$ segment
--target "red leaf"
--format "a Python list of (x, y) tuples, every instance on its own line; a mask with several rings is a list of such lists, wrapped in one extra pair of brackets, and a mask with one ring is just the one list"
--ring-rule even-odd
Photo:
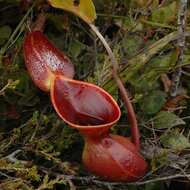
[(52, 79), (55, 75), (59, 75), (70, 78), (73, 78), (74, 74), (74, 68), (70, 60), (55, 47), (40, 31), (34, 31), (27, 36), (24, 42), (24, 55), (27, 68), (33, 80), (38, 87), (45, 91), (50, 91), (51, 83)]

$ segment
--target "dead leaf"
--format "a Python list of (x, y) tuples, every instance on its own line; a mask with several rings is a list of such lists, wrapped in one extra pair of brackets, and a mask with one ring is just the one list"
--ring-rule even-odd
[(180, 105), (183, 100), (186, 99), (190, 99), (190, 97), (184, 94), (180, 95), (179, 95), (169, 100), (165, 105), (162, 110), (173, 111), (177, 109)]
[(6, 112), (7, 116), (11, 119), (19, 119), (21, 116), (21, 114), (17, 106), (15, 105), (7, 105), (6, 108)]
[(74, 0), (49, 0), (50, 4), (54, 7), (66, 10), (67, 11), (71, 12), (83, 19), (83, 20), (89, 24), (93, 22), (96, 18), (96, 13), (94, 5), (92, 1), (93, 0), (82, 0), (78, 1)]
[(163, 74), (160, 76), (160, 80), (163, 84), (164, 88), (164, 92), (168, 93), (170, 89), (171, 84), (171, 80), (169, 78), (167, 74)]

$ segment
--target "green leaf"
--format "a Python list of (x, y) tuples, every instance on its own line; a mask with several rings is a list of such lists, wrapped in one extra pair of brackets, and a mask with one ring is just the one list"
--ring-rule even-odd
[[(86, 22), (89, 24), (93, 22), (96, 18), (96, 13), (94, 5), (92, 1), (93, 0), (79, 0), (81, 1), (73, 0), (49, 0), (50, 4), (54, 7), (66, 10), (67, 11), (71, 12), (75, 14), (81, 18)], [(80, 3), (77, 3), (78, 2)]]
[(19, 99), (18, 104), (19, 105), (29, 106), (33, 106), (39, 102), (39, 99), (32, 90), (27, 90), (24, 95), (24, 96)]
[(170, 67), (174, 65), (175, 65), (176, 61), (177, 61), (178, 55), (179, 54), (178, 50), (175, 50), (173, 51), (167, 55), (166, 55), (162, 57), (158, 57), (154, 59), (153, 60), (151, 63), (150, 67), (151, 65), (151, 67), (156, 69), (161, 68), (165, 68)]
[(131, 38), (127, 37), (125, 37), (122, 43), (124, 50), (129, 56), (134, 56), (136, 54), (138, 47), (138, 40), (136, 39)]
[(132, 22), (130, 18), (126, 18), (125, 20), (124, 18), (124, 22), (123, 25), (128, 28), (131, 28), (132, 26)]
[(145, 94), (145, 92), (153, 90), (157, 88), (158, 86), (159, 88), (159, 82), (155, 80), (150, 80), (152, 81), (147, 80), (146, 77), (141, 78), (143, 77), (141, 77), (137, 74), (136, 74), (129, 79), (129, 83), (133, 85), (135, 90), (135, 91), (143, 93), (144, 92)]
[(147, 114), (154, 114), (158, 112), (164, 105), (166, 102), (166, 100), (167, 94), (162, 91), (157, 90), (153, 90), (155, 91), (152, 91), (147, 95), (144, 97), (143, 98), (139, 103), (140, 103), (140, 106), (143, 112), (145, 112)]
[(1, 27), (0, 30), (0, 45), (1, 45), (6, 41), (4, 40), (8, 40), (9, 39), (11, 35), (11, 31), (12, 31), (10, 27), (10, 26), (5, 25)]
[(149, 82), (152, 81), (157, 80), (161, 75), (161, 74), (169, 72), (169, 71), (175, 64), (178, 58), (178, 50), (175, 50), (170, 53), (169, 54), (162, 57), (157, 57), (151, 61), (149, 63), (147, 67), (145, 68), (143, 68), (143, 74), (140, 78), (139, 80), (145, 80)]
[(29, 82), (31, 82), (31, 79), (27, 71), (25, 70), (20, 69), (20, 72), (14, 77), (18, 78), (16, 79), (19, 80), (19, 83), (16, 87), (17, 90), (25, 90), (29, 88)]
[(69, 50), (74, 57), (77, 57), (80, 53), (83, 47), (82, 48), (82, 44), (81, 44), (75, 40), (72, 40)]
[(177, 5), (175, 1), (174, 1), (168, 6), (159, 8), (156, 10), (152, 12), (152, 21), (160, 23), (162, 23), (166, 24), (173, 20), (173, 19), (175, 16), (177, 12), (176, 7), (177, 9)]
[(6, 101), (7, 102), (11, 105), (15, 105), (17, 102), (19, 98), (19, 96), (15, 94), (12, 93), (12, 91), (8, 90), (5, 92), (5, 96), (4, 97)]
[[(144, 50), (144, 51), (128, 61), (127, 64), (125, 64), (119, 68), (119, 75), (123, 81), (124, 82), (128, 81), (133, 75), (137, 73), (138, 70), (142, 69), (142, 67), (146, 65), (150, 59), (156, 53), (162, 48), (170, 42), (170, 41), (175, 40), (179, 37), (178, 36), (176, 32), (173, 32), (171, 33), (159, 40), (154, 43)], [(109, 92), (110, 94), (115, 92), (117, 86), (114, 81), (112, 74), (111, 72), (110, 74), (106, 76), (106, 79), (102, 78), (105, 82), (101, 86)]]
[(47, 184), (49, 180), (49, 176), (47, 175), (46, 175), (43, 180), (43, 183), (46, 184)]
[(154, 127), (157, 129), (163, 129), (172, 127), (180, 125), (185, 125), (185, 122), (177, 116), (175, 114), (167, 112), (162, 111), (158, 113), (155, 120), (154, 121)]
[(129, 9), (130, 8), (131, 0), (124, 0), (123, 3), (125, 7), (125, 8)]
[(184, 63), (186, 63), (190, 61), (190, 55), (184, 55), (183, 59)]
[(164, 182), (160, 181), (162, 182), (159, 182), (149, 183), (145, 185), (145, 190), (157, 190), (164, 189), (164, 185), (165, 187)]
[(175, 131), (170, 132), (164, 135), (161, 141), (161, 143), (164, 147), (174, 149), (179, 148), (183, 149), (181, 148), (190, 148), (190, 143), (188, 139), (182, 134), (178, 131), (175, 130)]

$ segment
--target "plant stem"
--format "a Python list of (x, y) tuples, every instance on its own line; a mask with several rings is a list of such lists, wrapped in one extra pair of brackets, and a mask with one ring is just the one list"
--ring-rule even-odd
[[(161, 23), (154, 22), (142, 19), (139, 20), (139, 21), (146, 24), (154, 26), (158, 26), (159, 27), (172, 29), (177, 30), (177, 27), (172, 26), (163, 24)], [(116, 19), (125, 19), (129, 18), (127, 16), (115, 15), (111, 14), (107, 14), (97, 13), (97, 16), (103, 17), (107, 17), (111, 18), (109, 17)]]
[[(178, 34), (179, 32), (178, 45), (179, 53), (178, 58), (176, 64), (176, 66), (180, 65), (183, 61), (184, 54), (185, 38), (185, 30), (186, 14), (187, 4), (187, 0), (181, 0), (180, 5), (178, 16)], [(170, 90), (170, 95), (171, 97), (175, 97), (177, 94), (177, 90), (179, 85), (181, 74), (181, 67), (179, 67), (173, 72), (172, 77), (171, 85)]]
[(23, 150), (19, 149), (15, 151), (10, 154), (6, 157), (9, 162), (14, 163), (19, 162), (21, 164), (26, 165), (30, 162), (23, 160), (18, 160), (16, 157), (18, 154), (22, 152), (22, 151)]
[(24, 16), (16, 28), (12, 34), (9, 39), (1, 50), (1, 54), (3, 55), (5, 53), (8, 48), (10, 44), (13, 40), (20, 29), (23, 25), (26, 19), (31, 12), (35, 5), (36, 5), (37, 1), (36, 0)]
[(140, 149), (139, 136), (139, 134), (137, 122), (133, 108), (133, 107), (127, 93), (125, 88), (123, 84), (118, 75), (118, 63), (115, 56), (110, 47), (103, 36), (102, 35), (92, 23), (88, 25), (91, 27), (91, 28), (96, 34), (103, 44), (107, 51), (111, 59), (111, 60), (113, 67), (113, 76), (115, 80), (120, 91), (126, 106), (128, 113), (131, 125), (131, 129), (132, 141), (138, 150)]
[(35, 22), (33, 26), (32, 27), (32, 31), (41, 31), (43, 34), (45, 25), (47, 18), (47, 14), (45, 13), (39, 13)]
[(159, 27), (172, 29), (177, 30), (177, 27), (172, 26), (163, 24), (161, 23), (154, 22), (146, 20), (141, 20), (143, 23), (154, 26)]
[(13, 81), (12, 80), (8, 80), (8, 82), (0, 91), (0, 95), (2, 95), (4, 91), (8, 88)]

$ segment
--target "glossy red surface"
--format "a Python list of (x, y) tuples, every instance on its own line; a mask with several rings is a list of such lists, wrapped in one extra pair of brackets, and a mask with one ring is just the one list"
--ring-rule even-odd
[(109, 94), (97, 86), (88, 83), (62, 78), (56, 77), (54, 80), (54, 86), (51, 90), (51, 97), (54, 107), (61, 118), (84, 134), (85, 140), (85, 147), (83, 153), (83, 161), (84, 165), (90, 172), (103, 178), (103, 179), (115, 181), (132, 181), (141, 178), (145, 173), (147, 169), (147, 166), (146, 162), (134, 145), (127, 139), (117, 135), (109, 135), (108, 133), (111, 126), (116, 123), (120, 116), (120, 110), (115, 102)]
[(89, 135), (85, 136), (85, 147), (83, 153), (83, 163), (86, 168), (94, 174), (103, 178), (104, 179), (114, 181), (133, 181), (143, 177), (147, 170), (147, 163), (133, 144), (127, 139), (121, 136), (115, 135), (109, 135), (108, 132), (101, 135), (95, 135), (97, 134)]
[(119, 119), (120, 115), (120, 110), (118, 106), (111, 96), (106, 92), (102, 89), (95, 85), (89, 83), (72, 80), (64, 78), (56, 77), (53, 83), (53, 87), (51, 90), (51, 96), (52, 102), (57, 112), (64, 121), (69, 122), (72, 126), (77, 127), (80, 131), (80, 126), (93, 126), (102, 125), (115, 122)]
[(74, 70), (72, 63), (55, 47), (47, 39), (41, 32), (36, 31), (29, 34), (26, 38), (24, 44), (24, 52), (26, 64), (31, 77), (38, 87), (45, 91), (50, 91), (52, 103), (59, 116), (66, 122), (84, 134), (85, 142), (85, 147), (83, 153), (83, 162), (85, 167), (94, 174), (97, 175), (106, 180), (119, 181), (132, 181), (141, 178), (145, 173), (147, 169), (147, 164), (133, 143), (121, 136), (109, 134), (109, 129), (119, 120), (121, 113), (117, 104), (111, 96), (107, 92), (95, 85), (85, 82), (73, 80)]
[(38, 87), (45, 91), (50, 91), (51, 81), (55, 74), (56, 75), (61, 75), (69, 78), (73, 78), (74, 74), (74, 68), (70, 60), (63, 54), (48, 40), (44, 34), (39, 31), (36, 31), (32, 32), (25, 38), (24, 43), (24, 52), (25, 62), (28, 70), (33, 80)]

